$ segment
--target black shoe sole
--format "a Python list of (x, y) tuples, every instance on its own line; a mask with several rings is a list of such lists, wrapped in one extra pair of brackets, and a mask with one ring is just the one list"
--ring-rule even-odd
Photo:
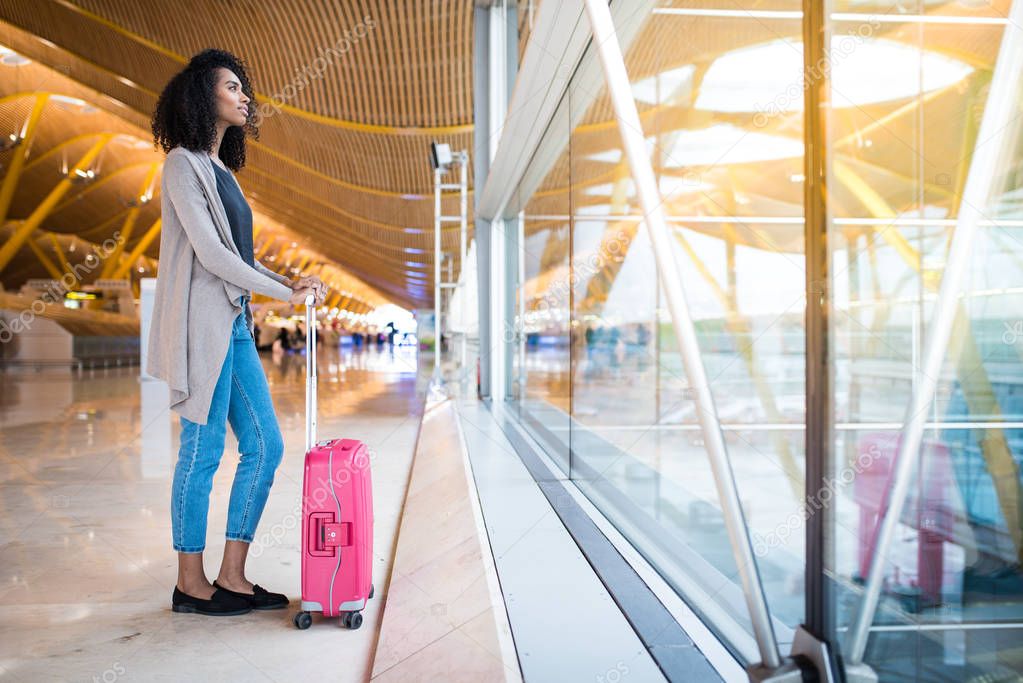
[(233, 611), (210, 611), (199, 608), (192, 605), (183, 604), (181, 605), (172, 605), (173, 612), (182, 613), (191, 613), (209, 616), (235, 616), (247, 614), (252, 611), (251, 607)]
[(290, 603), (283, 603), (283, 604), (268, 606), (252, 606), (251, 610), (252, 609), (258, 611), (269, 611), (273, 610), (284, 609), (288, 607)]

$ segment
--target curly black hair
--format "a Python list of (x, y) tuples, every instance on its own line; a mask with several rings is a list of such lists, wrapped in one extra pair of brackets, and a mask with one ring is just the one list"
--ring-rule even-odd
[(215, 141), (218, 117), (214, 92), (218, 77), (217, 68), (222, 67), (230, 70), (240, 78), (242, 91), (249, 97), (247, 121), (244, 126), (228, 126), (219, 147), (219, 157), (228, 168), (238, 172), (244, 165), (246, 156), (245, 141), (247, 134), (258, 140), (258, 128), (255, 122), (256, 102), (252, 86), (243, 61), (229, 52), (217, 49), (207, 49), (192, 57), (187, 66), (170, 80), (159, 97), (151, 122), (155, 146), (162, 148), (165, 153), (178, 146), (194, 151), (210, 151)]

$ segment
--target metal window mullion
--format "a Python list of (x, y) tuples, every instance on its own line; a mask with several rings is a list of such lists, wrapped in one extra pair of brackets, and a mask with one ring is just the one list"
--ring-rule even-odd
[[(825, 28), (826, 3), (815, 0), (803, 0), (804, 77), (807, 81), (804, 90), (804, 242), (806, 265), (805, 409), (806, 413), (805, 452), (806, 467), (805, 486), (807, 499), (816, 499), (829, 469), (832, 450), (831, 427), (831, 377), (829, 367), (828, 309), (830, 302), (828, 291), (829, 273), (826, 190), (827, 146), (824, 115), (828, 100), (828, 72), (815, 66), (825, 62), (828, 51), (828, 38)], [(828, 608), (824, 576), (825, 526), (827, 511), (808, 516), (806, 523), (805, 606), (805, 627), (816, 639), (825, 640), (830, 636), (826, 616)]]
[(517, 394), (515, 398), (520, 401), (525, 400), (526, 374), (525, 287), (525, 211), (520, 211), (517, 217), (517, 281), (516, 294), (518, 319), (514, 327), (516, 331), (518, 361), (517, 386)]

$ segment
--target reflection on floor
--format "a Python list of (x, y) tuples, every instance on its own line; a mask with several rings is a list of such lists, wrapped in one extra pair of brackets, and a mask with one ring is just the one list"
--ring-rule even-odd
[[(320, 350), (320, 437), (347, 436), (365, 440), (374, 452), (376, 598), (368, 604), (362, 629), (348, 632), (317, 617), (309, 631), (297, 631), (290, 622), (299, 597), (299, 502), (303, 463), (304, 355), (262, 356), (287, 448), (252, 549), (248, 577), (293, 599), (292, 609), (225, 618), (172, 614), (169, 601), (176, 574), (176, 558), (170, 546), (169, 494), (179, 430), (178, 418), (161, 409), (160, 384), (139, 381), (136, 368), (74, 374), (63, 370), (0, 374), (0, 678), (7, 680), (273, 680), (365, 680), (370, 670), (393, 547), (425, 391), (414, 349), (346, 351)], [(211, 578), (218, 571), (231, 480), (238, 458), (236, 440), (231, 434), (213, 487), (205, 566)]]

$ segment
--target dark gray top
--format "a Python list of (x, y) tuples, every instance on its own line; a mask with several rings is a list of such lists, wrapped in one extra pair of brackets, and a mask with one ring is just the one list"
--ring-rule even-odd
[(251, 266), (254, 266), (254, 260), (252, 214), (251, 209), (230, 172), (222, 168), (214, 161), (212, 165), (216, 176), (217, 189), (226, 213), (234, 242), (243, 260)]

